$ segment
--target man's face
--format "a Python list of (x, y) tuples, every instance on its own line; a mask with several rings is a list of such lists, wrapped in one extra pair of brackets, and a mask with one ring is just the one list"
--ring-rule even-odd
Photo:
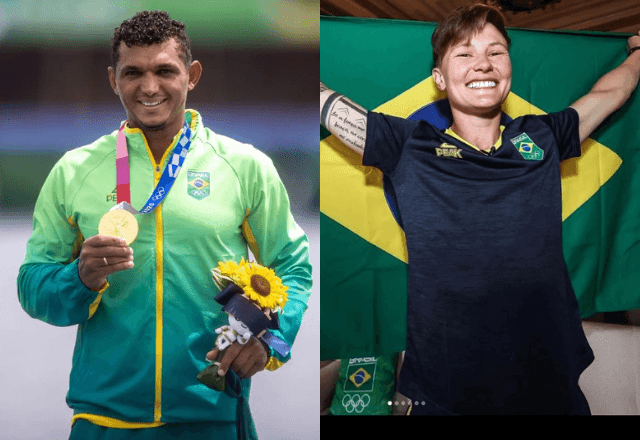
[(109, 67), (109, 77), (112, 88), (118, 94), (125, 109), (130, 127), (153, 131), (164, 130), (173, 135), (182, 128), (187, 92), (193, 89), (199, 80), (201, 69), (199, 62), (194, 61), (188, 70), (180, 56), (180, 48), (174, 38), (159, 44), (127, 47), (123, 41), (119, 45), (119, 60), (115, 69)]
[(466, 114), (485, 115), (500, 109), (510, 90), (512, 70), (507, 42), (500, 32), (492, 24), (486, 24), (482, 30), (467, 41), (463, 41), (449, 48), (445, 54), (441, 63), (441, 67), (433, 69), (434, 80), (440, 90), (446, 91), (452, 110), (457, 110)]

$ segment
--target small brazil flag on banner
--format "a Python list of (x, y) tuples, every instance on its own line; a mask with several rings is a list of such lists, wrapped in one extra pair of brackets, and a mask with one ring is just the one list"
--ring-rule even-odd
[[(321, 360), (376, 355), (404, 350), (406, 334), (406, 270), (407, 256), (401, 219), (393, 210), (392, 194), (379, 170), (362, 166), (360, 156), (350, 151), (321, 127)], [(582, 157), (562, 162), (563, 244), (565, 257), (583, 318), (599, 312), (628, 310), (640, 307), (640, 194), (640, 98), (637, 92), (582, 145)], [(439, 112), (431, 111), (446, 104), (445, 96), (436, 88), (431, 75), (433, 65), (430, 40), (436, 24), (408, 21), (321, 17), (321, 39), (320, 78), (328, 87), (341, 93), (368, 109), (400, 117), (425, 119), (437, 126)], [(509, 29), (513, 75), (511, 92), (502, 109), (508, 118), (515, 118), (525, 114), (541, 114), (563, 110), (588, 92), (600, 77), (620, 64), (626, 57), (626, 35), (537, 31)], [(541, 160), (542, 152), (530, 138), (510, 140), (526, 160)]]

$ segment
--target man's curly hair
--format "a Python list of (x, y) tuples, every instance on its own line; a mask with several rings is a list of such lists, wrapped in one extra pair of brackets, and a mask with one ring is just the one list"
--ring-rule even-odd
[(114, 69), (119, 60), (119, 51), (120, 43), (123, 42), (129, 47), (133, 45), (142, 46), (162, 43), (174, 37), (182, 50), (182, 58), (188, 70), (192, 60), (190, 46), (190, 41), (185, 32), (185, 27), (184, 23), (171, 19), (166, 11), (143, 11), (138, 13), (130, 19), (123, 22), (119, 27), (115, 29), (113, 37), (111, 41), (112, 57), (112, 62)]

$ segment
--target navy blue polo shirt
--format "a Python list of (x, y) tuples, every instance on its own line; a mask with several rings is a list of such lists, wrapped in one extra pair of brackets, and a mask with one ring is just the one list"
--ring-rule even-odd
[(580, 155), (577, 111), (569, 108), (562, 112), (542, 116), (528, 115), (511, 121), (503, 128), (500, 147), (486, 154), (424, 121), (412, 121), (372, 112), (368, 113), (367, 134), (363, 163), (380, 169), (392, 183), (406, 236), (408, 252), (408, 326), (407, 347), (400, 377), (399, 391), (414, 401), (425, 402), (436, 413), (450, 414), (567, 413), (572, 411), (573, 390), (581, 373), (594, 359), (583, 331), (576, 298), (570, 282), (562, 250), (562, 216), (560, 161)]

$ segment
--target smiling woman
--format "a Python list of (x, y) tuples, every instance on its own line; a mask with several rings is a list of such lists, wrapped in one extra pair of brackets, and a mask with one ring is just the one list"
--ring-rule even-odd
[(511, 64), (506, 41), (493, 25), (487, 24), (468, 41), (452, 46), (445, 53), (440, 67), (433, 68), (433, 77), (438, 88), (447, 94), (454, 120), (452, 130), (456, 133), (481, 149), (488, 150), (494, 145), (500, 134), (499, 128), (502, 104), (509, 94), (511, 85)]
[(497, 10), (487, 7), (468, 8), (464, 13), (451, 15), (440, 23), (432, 37), (432, 43), (434, 63), (433, 76), (438, 88), (447, 94), (454, 120), (451, 130), (482, 150), (488, 150), (493, 147), (500, 134), (500, 124), (501, 106), (510, 92), (512, 68), (509, 55), (510, 39), (504, 27), (504, 18)]
[[(429, 78), (372, 111), (366, 111), (321, 84), (321, 120), (334, 136), (323, 143), (328, 169), (338, 169), (323, 196), (346, 198), (353, 204), (370, 205), (375, 193), (369, 189), (351, 192), (349, 185), (361, 181), (390, 195), (401, 223), (407, 258), (406, 350), (397, 391), (415, 403), (410, 415), (495, 414), (591, 414), (577, 380), (594, 358), (580, 322), (579, 311), (562, 249), (562, 202), (560, 161), (581, 156), (581, 139), (631, 95), (640, 75), (640, 56), (630, 51), (627, 60), (599, 80), (588, 95), (562, 111), (541, 115), (526, 113), (512, 120), (500, 111), (511, 87), (510, 45), (499, 11), (483, 4), (456, 9), (433, 33), (435, 66), (432, 77), (439, 90), (446, 93), (446, 110), (437, 116), (451, 115), (442, 125), (437, 119), (405, 118), (426, 99), (436, 99)], [(366, 130), (361, 163), (340, 151), (339, 138), (357, 151), (343, 134), (345, 126), (357, 125), (363, 114)], [(390, 228), (370, 226), (377, 211), (352, 212), (349, 224), (353, 232), (384, 236)], [(381, 310), (363, 310), (375, 317), (366, 323), (374, 335), (369, 341), (401, 329), (403, 315), (384, 321), (376, 316)], [(359, 271), (382, 267), (376, 259), (367, 260), (361, 253), (333, 268), (340, 280), (350, 278), (345, 267), (354, 263)], [(332, 327), (322, 335), (338, 335), (334, 328), (355, 328), (349, 306), (339, 311), (347, 323)], [(354, 353), (373, 353), (365, 343), (357, 342)], [(640, 45), (640, 37), (629, 38), (629, 49)], [(375, 302), (368, 293), (359, 297), (361, 303)], [(379, 177), (366, 166), (376, 167), (383, 175)], [(386, 295), (403, 290), (400, 284)], [(360, 289), (353, 283), (349, 295)]]

